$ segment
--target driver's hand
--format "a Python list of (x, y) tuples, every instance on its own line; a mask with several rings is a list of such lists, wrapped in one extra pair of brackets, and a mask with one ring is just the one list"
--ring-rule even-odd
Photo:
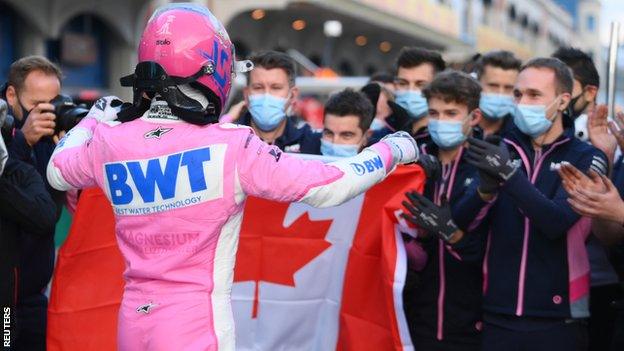
[(67, 133), (64, 131), (60, 131), (59, 134), (53, 136), (52, 139), (56, 146), (60, 141), (65, 135)]

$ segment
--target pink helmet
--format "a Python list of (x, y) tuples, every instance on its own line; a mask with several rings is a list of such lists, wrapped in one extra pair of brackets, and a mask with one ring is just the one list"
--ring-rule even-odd
[[(135, 106), (143, 104), (141, 97), (144, 93), (158, 94), (167, 101), (173, 113), (191, 123), (206, 124), (217, 120), (228, 97), (233, 77), (235, 76), (234, 47), (224, 27), (212, 14), (208, 9), (200, 5), (188, 3), (179, 3), (165, 6), (156, 10), (148, 22), (140, 41), (138, 53), (138, 64), (133, 75), (121, 78), (122, 86), (133, 86), (135, 95)], [(208, 100), (208, 106), (188, 97), (178, 87), (186, 84), (200, 91)], [(250, 70), (253, 66), (247, 62), (245, 67)]]

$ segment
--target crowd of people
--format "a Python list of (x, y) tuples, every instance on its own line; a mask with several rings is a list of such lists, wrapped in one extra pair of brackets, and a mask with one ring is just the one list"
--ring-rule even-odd
[[(245, 195), (324, 206), (338, 205), (381, 181), (397, 164), (416, 163), (426, 171), (424, 192), (405, 193), (404, 217), (416, 230), (416, 235), (403, 234), (408, 263), (403, 305), (415, 350), (624, 350), (624, 296), (621, 283), (624, 272), (624, 176), (622, 150), (624, 146), (624, 113), (608, 117), (606, 106), (597, 104), (600, 77), (590, 55), (571, 47), (560, 48), (549, 57), (537, 57), (524, 62), (508, 51), (492, 51), (475, 56), (465, 71), (450, 69), (439, 52), (408, 46), (399, 52), (393, 72), (377, 72), (364, 87), (334, 92), (324, 104), (323, 130), (314, 130), (292, 113), (299, 95), (295, 62), (285, 52), (265, 51), (250, 56), (244, 100), (223, 112), (229, 88), (213, 75), (234, 70), (233, 57), (204, 72), (205, 57), (182, 63), (158, 54), (159, 29), (172, 11), (188, 23), (171, 27), (177, 37), (202, 44), (205, 38), (217, 38), (222, 52), (234, 52), (217, 20), (206, 9), (171, 5), (158, 10), (147, 25), (139, 52), (140, 62), (134, 75), (135, 98), (131, 107), (114, 98), (101, 98), (77, 127), (64, 136), (55, 127), (54, 107), (48, 103), (61, 93), (61, 74), (57, 66), (41, 56), (29, 56), (14, 62), (1, 93), (9, 112), (0, 115), (2, 130), (0, 193), (0, 296), (5, 318), (13, 326), (10, 347), (15, 350), (44, 350), (47, 300), (44, 293), (54, 266), (54, 226), (70, 190), (96, 185), (104, 188), (115, 210), (120, 248), (129, 264), (119, 324), (119, 349), (155, 349), (158, 344), (232, 348), (234, 338), (228, 294), (240, 216)], [(130, 242), (133, 231), (174, 233), (193, 230), (202, 223), (196, 250), (174, 258), (163, 255), (146, 255)], [(361, 176), (348, 165), (373, 159), (380, 166)], [(329, 156), (334, 162), (326, 164), (298, 159), (293, 153)], [(145, 319), (152, 308), (162, 308), (163, 314), (149, 320)], [(205, 182), (204, 177), (220, 178), (219, 189)], [(168, 326), (180, 337), (172, 344), (172, 333), (158, 333)], [(207, 308), (188, 308), (199, 300)], [(140, 330), (131, 326), (140, 320), (146, 324)], [(154, 295), (168, 306), (152, 304)], [(214, 310), (214, 321), (201, 312)], [(138, 161), (142, 159), (148, 174), (143, 174)], [(158, 78), (145, 72), (165, 72)], [(196, 291), (210, 291), (210, 299)], [(213, 270), (226, 273), (212, 277)], [(211, 161), (217, 168), (203, 167)]]
[(263, 138), (285, 150), (336, 157), (354, 156), (364, 147), (399, 129), (410, 133), (417, 142), (421, 153), (418, 162), (428, 173), (424, 193), (406, 194), (406, 218), (419, 229), (417, 237), (404, 236), (410, 268), (404, 295), (405, 310), (413, 342), (418, 350), (583, 350), (616, 350), (623, 346), (616, 325), (623, 291), (620, 283), (621, 227), (624, 217), (618, 217), (620, 200), (608, 178), (617, 179), (622, 159), (622, 114), (609, 119), (605, 107), (596, 104), (600, 77), (590, 56), (575, 48), (560, 48), (550, 57), (534, 58), (524, 63), (508, 51), (493, 51), (478, 56), (468, 72), (449, 69), (439, 53), (413, 46), (400, 51), (393, 74), (377, 73), (360, 92), (349, 89), (334, 93), (326, 103), (323, 131), (315, 133), (308, 126), (296, 127), (288, 111), (297, 92), (292, 75), (295, 63), (281, 52), (263, 52), (251, 58), (256, 68), (249, 73), (244, 106), (237, 116), (224, 116), (252, 127)]

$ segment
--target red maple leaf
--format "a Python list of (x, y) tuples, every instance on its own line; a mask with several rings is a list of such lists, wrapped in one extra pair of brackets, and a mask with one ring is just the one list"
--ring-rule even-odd
[(288, 227), (283, 226), (284, 219), (290, 203), (281, 203), (249, 197), (245, 207), (245, 214), (241, 228), (234, 275), (234, 282), (249, 281), (255, 281), (254, 301), (252, 313), (252, 318), (256, 318), (258, 313), (258, 287), (260, 281), (290, 286), (295, 286), (294, 275), (297, 271), (319, 255), (331, 245), (325, 238), (332, 220), (311, 221), (307, 211)]

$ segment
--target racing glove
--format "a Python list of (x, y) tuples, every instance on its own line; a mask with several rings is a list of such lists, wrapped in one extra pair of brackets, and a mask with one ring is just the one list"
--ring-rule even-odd
[(393, 157), (393, 165), (412, 163), (418, 159), (419, 155), (419, 150), (416, 141), (406, 132), (400, 131), (388, 135), (382, 138), (380, 142), (382, 142), (389, 146)]
[(101, 122), (106, 122), (113, 121), (117, 120), (117, 113), (121, 110), (123, 103), (118, 97), (114, 96), (107, 96), (101, 98), (97, 100), (89, 111), (85, 118), (93, 118)]
[(469, 146), (466, 156), (466, 161), (487, 175), (481, 179), (484, 190), (491, 191), (495, 186), (494, 179), (499, 183), (507, 181), (516, 171), (518, 167), (518, 163), (513, 161), (506, 146), (501, 142), (500, 137), (492, 136), (483, 141), (472, 137), (468, 138)]
[(405, 219), (428, 232), (435, 234), (441, 239), (447, 242), (451, 241), (458, 230), (458, 228), (452, 219), (450, 206), (446, 198), (443, 198), (441, 206), (438, 206), (425, 197), (413, 191), (406, 193), (408, 201), (401, 202), (411, 214), (401, 214)]

